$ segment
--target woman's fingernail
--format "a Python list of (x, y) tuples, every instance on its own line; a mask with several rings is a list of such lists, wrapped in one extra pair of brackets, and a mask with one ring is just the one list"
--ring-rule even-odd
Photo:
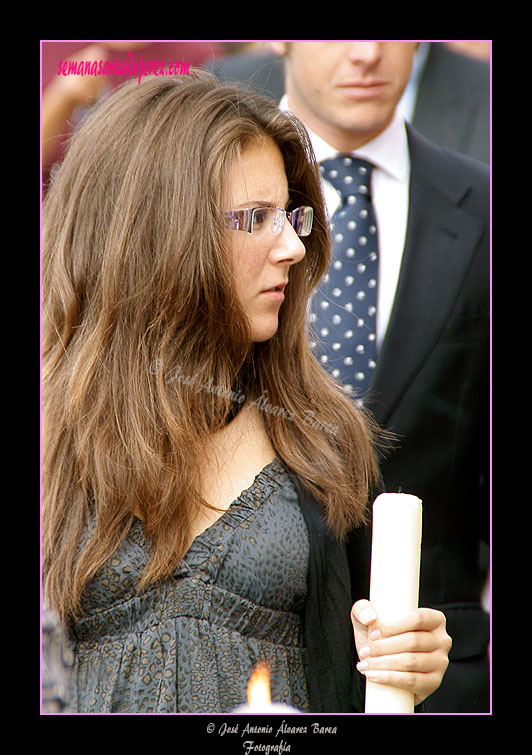
[(370, 632), (369, 636), (371, 640), (376, 640), (380, 638), (381, 636), (381, 632), (379, 629), (375, 629)]
[(359, 658), (362, 659), (368, 657), (370, 654), (370, 650), (369, 646), (365, 646), (360, 650), (359, 654)]
[(357, 668), (360, 672), (365, 671), (368, 669), (368, 662), (364, 660), (365, 661), (361, 661), (357, 664)]

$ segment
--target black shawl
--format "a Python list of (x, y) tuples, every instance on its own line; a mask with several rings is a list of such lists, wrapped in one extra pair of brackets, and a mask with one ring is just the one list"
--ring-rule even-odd
[(351, 534), (345, 544), (341, 544), (324, 521), (323, 509), (316, 499), (302, 488), (301, 483), (295, 478), (302, 512), (308, 529), (310, 553), (304, 629), (307, 658), (307, 679), (309, 690), (311, 712), (342, 713), (364, 711), (364, 678), (355, 668), (357, 659), (350, 613), (353, 602), (369, 596), (370, 549), (370, 526), (360, 528)]

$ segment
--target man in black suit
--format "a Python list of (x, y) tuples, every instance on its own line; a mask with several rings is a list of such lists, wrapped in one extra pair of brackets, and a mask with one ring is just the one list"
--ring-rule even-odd
[[(370, 189), (376, 209), (379, 241), (379, 290), (376, 367), (364, 401), (381, 425), (398, 435), (394, 450), (381, 462), (385, 488), (390, 492), (412, 493), (423, 499), (424, 513), (420, 605), (436, 607), (446, 613), (448, 631), (453, 639), (449, 669), (439, 690), (427, 700), (427, 712), (489, 712), (489, 616), (482, 610), (480, 600), (483, 578), (479, 562), (480, 541), (488, 541), (489, 515), (489, 174), (487, 166), (430, 144), (399, 117), (396, 107), (408, 81), (416, 45), (403, 42), (295, 42), (275, 44), (276, 52), (285, 56), (286, 96), (280, 106), (293, 111), (309, 128), (318, 160), (340, 153), (364, 158), (374, 164)], [(332, 217), (338, 193), (323, 181)]]
[[(411, 105), (406, 115), (407, 119), (416, 130), (435, 144), (473, 157), (486, 163), (490, 163), (490, 64), (450, 50), (444, 42), (420, 43), (414, 63), (414, 69), (419, 75), (408, 84), (407, 94), (412, 91)], [(205, 66), (222, 80), (246, 82), (254, 89), (274, 99), (279, 102), (284, 93), (284, 74), (282, 58), (274, 54), (262, 52), (242, 53), (224, 58), (216, 58)]]

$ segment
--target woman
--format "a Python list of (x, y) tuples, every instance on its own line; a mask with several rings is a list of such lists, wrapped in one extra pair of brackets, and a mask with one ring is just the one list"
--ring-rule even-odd
[[(177, 80), (159, 77), (126, 86), (110, 97), (77, 133), (47, 199), (44, 218), (43, 292), (44, 453), (43, 544), (46, 597), (70, 629), (74, 650), (73, 709), (81, 711), (227, 712), (241, 703), (255, 662), (267, 659), (271, 669), (272, 697), (304, 710), (342, 712), (361, 708), (359, 675), (355, 670), (353, 626), (363, 674), (414, 690), (418, 703), (440, 684), (450, 645), (441, 613), (422, 608), (398, 627), (381, 626), (366, 600), (355, 603), (350, 625), (349, 572), (342, 539), (364, 531), (367, 503), (378, 480), (374, 431), (368, 419), (320, 367), (308, 347), (307, 301), (328, 266), (329, 240), (316, 165), (304, 129), (267, 100), (196, 72)], [(367, 570), (361, 545), (350, 569)], [(381, 632), (376, 643), (367, 632)]]

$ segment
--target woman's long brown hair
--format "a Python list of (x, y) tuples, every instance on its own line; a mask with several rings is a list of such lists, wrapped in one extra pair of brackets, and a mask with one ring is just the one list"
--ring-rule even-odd
[[(304, 128), (268, 100), (243, 89), (217, 83), (210, 75), (197, 71), (177, 79), (154, 77), (125, 85), (100, 106), (75, 135), (46, 200), (43, 218), (43, 568), (46, 596), (65, 621), (76, 615), (83, 587), (123, 541), (138, 511), (153, 551), (139, 589), (169, 576), (181, 561), (190, 541), (190, 526), (203, 502), (198, 494), (204, 438), (224, 424), (239, 376), (246, 375), (245, 389), (256, 400), (275, 451), (323, 505), (329, 524), (340, 537), (363, 520), (368, 494), (377, 474), (373, 427), (352, 399), (344, 394), (320, 366), (309, 347), (308, 300), (329, 264), (329, 237), (316, 162)], [(247, 144), (272, 138), (283, 155), (293, 206), (310, 204), (316, 216), (303, 261), (292, 268), (277, 332), (270, 341), (249, 346), (249, 327), (235, 293), (222, 213), (229, 171)], [(89, 507), (96, 506), (97, 524), (93, 537), (80, 549)]]

